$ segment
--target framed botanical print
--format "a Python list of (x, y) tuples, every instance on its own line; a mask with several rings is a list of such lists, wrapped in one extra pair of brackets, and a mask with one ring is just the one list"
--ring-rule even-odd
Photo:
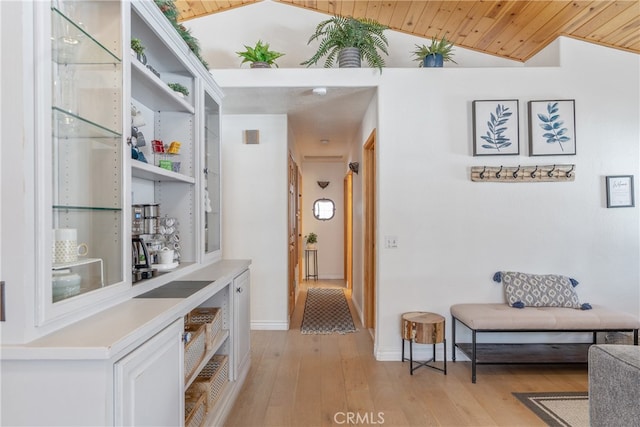
[(575, 100), (550, 100), (548, 101), (531, 101), (528, 103), (529, 117), (529, 156), (568, 155), (576, 155), (575, 116)]
[(473, 156), (496, 155), (519, 155), (519, 133), (518, 122), (519, 118), (518, 107), (518, 100), (513, 99), (509, 100), (477, 100), (472, 102), (473, 126)]

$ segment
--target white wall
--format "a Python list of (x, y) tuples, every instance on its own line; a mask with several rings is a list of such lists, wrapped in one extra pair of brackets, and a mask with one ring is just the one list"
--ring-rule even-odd
[[(318, 273), (319, 279), (344, 279), (344, 201), (343, 182), (346, 171), (344, 163), (330, 162), (302, 162), (303, 179), (302, 194), (303, 206), (301, 206), (303, 222), (302, 236), (306, 236), (310, 232), (315, 232), (318, 236)], [(313, 214), (313, 204), (316, 200), (322, 198), (331, 199), (335, 204), (336, 209), (334, 218), (324, 221), (316, 219)], [(328, 181), (331, 183), (324, 189), (320, 188), (316, 181)]]
[[(639, 208), (606, 209), (604, 181), (606, 175), (635, 174), (637, 199), (639, 167), (639, 56), (568, 39), (561, 39), (562, 68), (491, 69), (456, 69), (430, 75), (426, 80), (413, 70), (393, 69), (384, 71), (379, 90), (380, 123), (378, 136), (379, 206), (378, 226), (379, 238), (377, 358), (396, 360), (399, 354), (398, 326), (401, 313), (414, 310), (431, 311), (447, 315), (454, 303), (503, 301), (502, 288), (491, 280), (494, 271), (508, 269), (536, 273), (559, 273), (579, 279), (577, 293), (584, 301), (638, 314), (640, 309), (639, 272)], [(576, 99), (577, 156), (528, 157), (527, 100)], [(475, 99), (520, 99), (520, 156), (472, 157), (471, 102)], [(527, 165), (556, 163), (576, 163), (576, 182), (508, 184), (470, 182), (468, 169), (475, 165)], [(398, 235), (398, 249), (384, 249), (381, 240), (383, 235)]]
[[(223, 254), (226, 259), (251, 259), (251, 323), (253, 329), (284, 329), (288, 328), (287, 299), (288, 280), (287, 269), (287, 121), (286, 115), (224, 115), (221, 136), (222, 146)], [(257, 129), (260, 133), (260, 143), (256, 145), (243, 144), (243, 133), (244, 129)]]

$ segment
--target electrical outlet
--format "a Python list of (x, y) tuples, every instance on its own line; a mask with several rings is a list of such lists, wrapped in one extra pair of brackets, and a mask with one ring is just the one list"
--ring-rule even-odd
[(397, 236), (385, 236), (385, 248), (397, 248), (398, 246), (398, 240)]

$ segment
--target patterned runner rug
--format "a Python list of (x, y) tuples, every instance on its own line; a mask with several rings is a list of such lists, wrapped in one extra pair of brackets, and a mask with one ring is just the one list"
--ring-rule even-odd
[(589, 415), (588, 396), (587, 392), (556, 392), (554, 393), (513, 393), (521, 402), (531, 410), (549, 426), (554, 427), (589, 427)]
[(301, 334), (330, 334), (336, 332), (341, 334), (354, 332), (358, 331), (356, 330), (346, 298), (342, 289), (308, 288), (301, 328)]

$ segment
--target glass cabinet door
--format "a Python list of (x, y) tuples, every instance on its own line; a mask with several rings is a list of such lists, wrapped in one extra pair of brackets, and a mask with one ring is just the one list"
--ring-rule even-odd
[(111, 1), (57, 1), (51, 4), (52, 93), (51, 122), (52, 247), (51, 302), (55, 304), (123, 281), (123, 158), (122, 121), (123, 73), (121, 57), (121, 3)]
[(205, 90), (205, 128), (204, 132), (205, 164), (204, 172), (205, 176), (204, 185), (205, 196), (204, 207), (205, 212), (204, 219), (205, 234), (204, 239), (204, 250), (206, 255), (221, 250), (221, 245), (220, 230), (221, 224), (220, 197), (220, 106), (209, 93)]

